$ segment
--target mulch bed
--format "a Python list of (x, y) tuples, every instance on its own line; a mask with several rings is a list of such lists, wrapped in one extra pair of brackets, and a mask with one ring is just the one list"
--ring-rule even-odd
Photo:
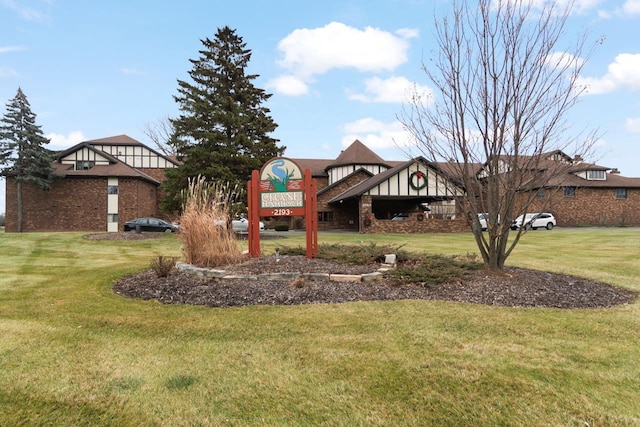
[[(346, 283), (327, 280), (248, 280), (204, 278), (174, 270), (165, 278), (160, 278), (151, 270), (123, 278), (114, 284), (113, 289), (117, 294), (145, 300), (154, 299), (167, 304), (172, 303), (221, 307), (256, 305), (331, 304), (356, 301), (393, 300), (411, 299), (416, 300), (439, 300), (512, 307), (543, 307), (569, 309), (582, 308), (605, 308), (634, 302), (638, 296), (636, 292), (589, 279), (546, 272), (517, 268), (505, 268), (504, 272), (498, 273), (482, 270), (474, 271), (468, 280), (429, 287), (418, 285), (396, 285), (387, 277), (380, 281), (370, 282)], [(323, 259), (307, 259), (302, 256), (284, 256), (276, 263), (273, 256), (250, 259), (242, 263), (221, 268), (229, 272), (249, 274), (287, 272), (343, 274), (360, 274), (374, 272), (378, 266), (346, 265)], [(163, 233), (144, 233), (127, 232), (88, 235), (88, 239), (124, 240), (158, 238)]]
[[(516, 268), (506, 268), (502, 274), (483, 270), (474, 271), (468, 280), (428, 287), (417, 285), (396, 285), (388, 278), (373, 282), (346, 283), (327, 280), (254, 280), (201, 278), (192, 274), (174, 271), (167, 278), (160, 278), (151, 270), (121, 279), (112, 287), (117, 294), (133, 298), (158, 300), (163, 303), (173, 303), (222, 307), (257, 305), (331, 304), (356, 301), (393, 300), (440, 300), (500, 306), (523, 307), (580, 308), (602, 308), (631, 303), (637, 298), (638, 294), (632, 291), (592, 280), (559, 274)], [(375, 271), (378, 266), (362, 266), (346, 265), (322, 259), (307, 259), (302, 256), (283, 256), (277, 263), (272, 256), (250, 259), (243, 263), (221, 268), (230, 272), (249, 274), (285, 272), (346, 274), (360, 274)]]

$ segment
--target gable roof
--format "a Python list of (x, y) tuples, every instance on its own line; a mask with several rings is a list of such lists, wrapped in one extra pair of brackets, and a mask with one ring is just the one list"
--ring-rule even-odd
[(329, 169), (335, 167), (347, 165), (366, 164), (381, 165), (389, 167), (388, 163), (386, 162), (380, 157), (358, 140), (355, 140), (347, 149), (343, 150), (333, 163), (329, 164), (325, 169)]
[[(52, 163), (58, 177), (127, 177), (141, 179), (159, 185), (159, 181), (135, 167), (127, 164), (116, 156), (102, 150), (96, 147), (105, 145), (116, 146), (131, 146), (142, 147), (174, 164), (180, 164), (174, 159), (163, 155), (134, 139), (126, 135), (119, 135), (110, 137), (85, 141), (79, 143), (65, 150), (58, 152), (55, 159)], [(108, 160), (108, 164), (96, 164), (92, 168), (84, 170), (76, 170), (73, 165), (66, 163), (62, 163), (62, 159), (74, 153), (84, 149), (91, 151)]]
[[(442, 171), (438, 165), (428, 161), (422, 157), (417, 157), (401, 163), (393, 167), (373, 176), (370, 178), (359, 183), (328, 201), (329, 204), (360, 197), (384, 182), (406, 170), (416, 163), (418, 163), (435, 172), (446, 179), (452, 185), (457, 187), (454, 181), (447, 176), (446, 172)], [(415, 198), (427, 195), (410, 195)]]
[(109, 137), (85, 141), (84, 142), (91, 144), (116, 145), (131, 145), (144, 146), (147, 148), (144, 144), (128, 136), (128, 135), (123, 134)]
[[(364, 168), (358, 168), (341, 179), (317, 191), (318, 196), (319, 195), (343, 183), (355, 175), (359, 174), (363, 174), (369, 177), (362, 182), (368, 181), (371, 177), (376, 176), (371, 172)], [(355, 185), (358, 186), (361, 182)], [(356, 187), (354, 186), (352, 189)]]
[[(142, 147), (148, 150), (154, 154), (166, 160), (175, 165), (180, 165), (180, 162), (173, 156), (167, 156), (140, 142), (124, 134), (104, 138), (89, 140), (81, 142), (67, 149), (57, 153), (57, 159), (64, 157), (84, 147), (95, 147), (97, 145), (122, 146), (131, 146)], [(109, 156), (110, 155), (100, 150), (99, 151), (101, 155)]]

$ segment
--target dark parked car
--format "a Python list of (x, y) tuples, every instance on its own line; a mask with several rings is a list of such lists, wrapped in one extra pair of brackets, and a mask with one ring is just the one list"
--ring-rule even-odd
[(178, 231), (178, 226), (163, 220), (156, 218), (138, 218), (133, 220), (129, 221), (124, 224), (124, 231), (138, 231), (161, 232), (174, 232)]

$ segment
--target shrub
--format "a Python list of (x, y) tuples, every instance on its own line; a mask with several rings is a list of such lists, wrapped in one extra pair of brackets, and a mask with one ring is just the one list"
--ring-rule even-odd
[(291, 282), (291, 286), (299, 289), (304, 288), (306, 284), (306, 280), (302, 277), (298, 277)]
[(183, 241), (183, 252), (187, 263), (201, 267), (214, 267), (234, 263), (240, 259), (242, 255), (237, 245), (235, 233), (228, 225), (229, 211), (233, 197), (237, 197), (240, 190), (225, 183), (208, 183), (204, 177), (200, 177), (190, 181), (188, 190), (184, 196), (183, 214), (180, 221), (181, 225), (180, 236)]
[(152, 259), (150, 265), (151, 269), (155, 272), (158, 277), (167, 277), (176, 264), (177, 258), (175, 257), (167, 257), (159, 256), (156, 258)]
[(277, 224), (274, 226), (274, 230), (277, 231), (288, 231), (289, 229), (289, 225), (287, 224)]
[[(468, 278), (471, 271), (483, 267), (477, 254), (470, 253), (458, 256), (448, 256), (433, 254), (418, 254), (403, 250), (401, 246), (384, 245), (380, 246), (373, 243), (364, 245), (320, 244), (318, 257), (331, 260), (345, 264), (354, 264), (363, 265), (384, 262), (386, 254), (396, 254), (397, 268), (389, 273), (395, 285), (412, 284), (428, 287), (454, 281), (463, 281)], [(280, 248), (280, 255), (306, 255), (306, 249), (300, 246), (292, 248), (284, 246)]]
[(463, 281), (468, 278), (471, 270), (477, 269), (482, 266), (477, 257), (469, 254), (465, 256), (449, 256), (429, 254), (423, 254), (406, 260), (398, 265), (397, 269), (392, 272), (392, 276), (396, 284), (415, 284), (430, 287), (445, 283), (457, 281)]
[[(318, 258), (328, 259), (345, 264), (358, 264), (363, 265), (384, 262), (386, 254), (396, 254), (397, 262), (401, 262), (412, 256), (400, 246), (385, 245), (379, 246), (374, 243), (363, 245), (321, 244), (318, 247)], [(286, 246), (281, 248), (281, 254), (286, 255), (306, 255), (306, 249), (300, 246), (292, 248)]]

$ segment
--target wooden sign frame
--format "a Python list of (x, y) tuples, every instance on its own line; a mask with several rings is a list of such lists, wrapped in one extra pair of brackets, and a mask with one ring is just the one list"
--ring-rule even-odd
[[(307, 168), (302, 172), (300, 167), (293, 160), (283, 157), (276, 157), (265, 163), (260, 171), (254, 170), (250, 179), (247, 183), (248, 205), (248, 236), (249, 254), (252, 258), (261, 256), (260, 245), (260, 217), (269, 216), (302, 216), (306, 218), (306, 257), (310, 259), (318, 255), (317, 221), (317, 193), (316, 181), (311, 174), (311, 170)], [(277, 172), (277, 176), (269, 172), (271, 171)]]

